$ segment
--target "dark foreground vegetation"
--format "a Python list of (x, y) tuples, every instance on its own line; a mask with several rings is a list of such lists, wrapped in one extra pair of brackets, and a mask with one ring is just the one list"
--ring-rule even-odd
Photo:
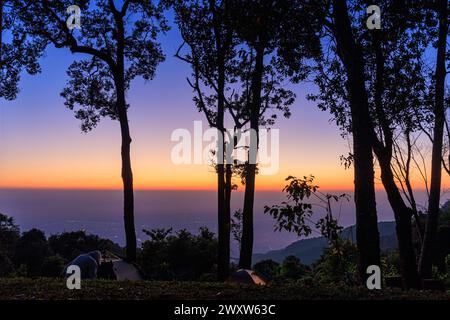
[(370, 291), (363, 287), (335, 286), (318, 286), (313, 284), (307, 285), (294, 282), (278, 283), (266, 286), (242, 285), (227, 283), (195, 282), (162, 282), (158, 281), (124, 282), (101, 280), (84, 281), (81, 290), (68, 290), (65, 285), (65, 281), (58, 279), (34, 279), (16, 278), (14, 279), (0, 279), (0, 300), (10, 299), (91, 299), (95, 300), (104, 299), (129, 299), (176, 300), (180, 299), (187, 300), (272, 300), (346, 300), (350, 299), (371, 300), (389, 299), (396, 300), (450, 300), (450, 292), (422, 291), (391, 289), (376, 290)]
[[(450, 288), (450, 255), (445, 257), (443, 264), (433, 269), (433, 277), (442, 284), (440, 291), (433, 292), (423, 291), (401, 291), (390, 288), (373, 293), (360, 285), (357, 269), (357, 246), (350, 241), (339, 236), (328, 244), (318, 260), (311, 264), (305, 264), (297, 257), (291, 254), (278, 263), (269, 259), (260, 261), (251, 267), (269, 284), (265, 287), (253, 285), (244, 288), (231, 283), (214, 283), (217, 279), (217, 236), (206, 228), (201, 228), (198, 234), (192, 234), (185, 230), (175, 232), (170, 229), (145, 230), (148, 238), (137, 251), (137, 266), (146, 282), (124, 282), (100, 280), (83, 281), (83, 289), (75, 293), (67, 289), (62, 272), (66, 264), (80, 254), (95, 250), (123, 255), (125, 250), (111, 241), (80, 231), (63, 233), (46, 237), (43, 231), (33, 229), (21, 233), (19, 227), (12, 218), (0, 214), (0, 299), (64, 299), (68, 298), (87, 299), (207, 299), (400, 299), (448, 299)], [(382, 253), (382, 268), (383, 276), (386, 280), (394, 278), (399, 275), (399, 255), (397, 250), (390, 250)], [(230, 272), (236, 271), (239, 266), (231, 265)], [(441, 218), (448, 217), (444, 206)], [(387, 288), (388, 281), (383, 281), (383, 288)]]

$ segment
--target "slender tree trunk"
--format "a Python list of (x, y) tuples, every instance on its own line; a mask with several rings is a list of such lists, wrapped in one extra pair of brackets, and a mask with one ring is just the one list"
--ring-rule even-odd
[(232, 185), (231, 181), (232, 177), (232, 170), (230, 164), (226, 164), (225, 183), (225, 190), (224, 213), (224, 219), (226, 222), (226, 233), (224, 236), (224, 241), (227, 245), (227, 279), (229, 275), (229, 264), (231, 256), (231, 252), (230, 248), (231, 244), (231, 191)]
[(380, 35), (379, 31), (373, 31), (373, 42), (376, 60), (375, 104), (376, 115), (384, 137), (384, 145), (373, 131), (373, 149), (377, 157), (380, 164), (382, 182), (388, 197), (389, 202), (394, 212), (396, 223), (396, 232), (398, 241), (400, 258), (400, 269), (402, 276), (403, 284), (405, 288), (418, 288), (420, 284), (416, 266), (417, 264), (412, 238), (412, 225), (411, 221), (413, 214), (413, 210), (406, 205), (396, 184), (391, 164), (393, 151), (393, 133), (383, 106), (384, 74), (385, 60), (380, 40)]
[(121, 149), (122, 171), (122, 176), (124, 196), (124, 223), (126, 238), (126, 257), (127, 261), (132, 262), (136, 261), (136, 256), (137, 248), (135, 227), (134, 218), (134, 199), (133, 176), (131, 162), (130, 149), (132, 140), (130, 133), (125, 94), (124, 53), (124, 27), (122, 17), (116, 17), (118, 32), (117, 67), (115, 71), (115, 81), (117, 96), (117, 109), (121, 132), (122, 144)]
[(259, 117), (261, 102), (262, 79), (264, 71), (264, 46), (260, 40), (256, 48), (255, 67), (253, 74), (252, 85), (252, 96), (250, 122), (250, 129), (253, 131), (250, 138), (250, 144), (248, 162), (246, 165), (245, 184), (245, 190), (243, 212), (241, 248), (239, 264), (240, 268), (247, 269), (251, 269), (252, 265), (253, 243), (254, 233), (253, 216), (255, 189), (256, 167), (259, 133)]
[(253, 218), (253, 211), (255, 188), (256, 164), (251, 164), (247, 163), (246, 166), (245, 185), (244, 204), (243, 211), (242, 228), (241, 249), (240, 254), (239, 267), (245, 269), (251, 269), (252, 263), (253, 243), (254, 239)]
[(349, 91), (352, 122), (354, 169), (357, 245), (359, 252), (358, 268), (361, 281), (365, 283), (367, 276), (367, 267), (371, 265), (380, 265), (380, 251), (374, 183), (374, 173), (372, 147), (372, 125), (370, 119), (367, 94), (365, 86), (362, 52), (354, 41), (346, 2), (341, 0), (333, 0), (333, 10), (335, 29), (335, 35), (339, 55), (345, 67), (348, 77), (347, 86)]
[(217, 129), (219, 137), (218, 150), (218, 166), (217, 170), (218, 180), (218, 281), (225, 281), (229, 276), (230, 248), (230, 217), (226, 211), (225, 177), (225, 130), (224, 123), (225, 101), (224, 93), (225, 89), (225, 60), (221, 41), (216, 40), (219, 53), (218, 60), (218, 97), (217, 120)]
[(136, 260), (136, 237), (134, 219), (134, 201), (133, 180), (133, 176), (131, 163), (130, 150), (132, 140), (130, 134), (124, 94), (119, 94), (118, 101), (118, 105), (119, 119), (121, 130), (122, 145), (121, 149), (122, 171), (122, 176), (124, 196), (124, 222), (126, 238), (126, 257), (128, 261), (133, 262)]
[[(218, 165), (218, 171), (217, 169), (218, 179), (218, 251), (218, 280), (223, 281), (227, 279), (229, 275), (230, 247), (230, 218), (227, 214), (226, 191), (225, 168), (224, 162), (222, 157), (221, 161)], [(224, 146), (223, 141), (219, 151), (223, 156)]]
[(231, 204), (232, 182), (232, 163), (231, 154), (234, 149), (234, 137), (229, 142), (229, 146), (230, 150), (226, 152), (227, 158), (226, 156), (225, 187), (225, 202), (224, 215), (227, 222), (227, 231), (228, 229), (227, 236), (226, 240), (228, 245), (228, 262), (231, 257), (230, 247), (231, 243)]
[(228, 228), (229, 224), (225, 212), (225, 175), (224, 164), (218, 164), (217, 174), (218, 174), (218, 239), (218, 280), (223, 281), (228, 278), (229, 268), (229, 232)]
[(443, 139), (445, 116), (445, 89), (446, 67), (446, 52), (448, 29), (448, 4), (447, 0), (439, 0), (439, 34), (437, 60), (435, 75), (436, 81), (434, 112), (434, 126), (432, 155), (430, 192), (428, 210), (427, 221), (420, 259), (419, 268), (420, 275), (424, 278), (430, 278), (432, 271), (432, 253), (437, 231), (439, 219), (442, 165), (442, 155)]
[(389, 202), (394, 212), (396, 223), (396, 232), (398, 241), (400, 260), (400, 269), (404, 287), (408, 289), (411, 288), (420, 288), (420, 282), (417, 270), (417, 263), (412, 238), (412, 222), (413, 210), (406, 205), (395, 182), (391, 167), (391, 161), (388, 155), (379, 155), (378, 157), (380, 165), (382, 182), (387, 194)]
[(232, 165), (230, 164), (226, 164), (225, 185), (225, 214), (227, 217), (227, 221), (231, 222), (231, 202), (232, 182)]

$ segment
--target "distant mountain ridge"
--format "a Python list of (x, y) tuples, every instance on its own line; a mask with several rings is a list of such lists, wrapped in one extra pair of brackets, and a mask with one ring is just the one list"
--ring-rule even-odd
[[(328, 245), (327, 240), (323, 237), (315, 237), (317, 238), (303, 239), (295, 242), (283, 249), (277, 250), (273, 250), (263, 254), (253, 254), (253, 264), (263, 260), (270, 259), (280, 263), (288, 256), (293, 255), (297, 257), (305, 264), (311, 264), (318, 260), (322, 254), (324, 250)], [(380, 244), (381, 250), (385, 251), (397, 249), (397, 240), (395, 230), (395, 222), (378, 222), (378, 228), (380, 236)], [(356, 228), (354, 225), (346, 228), (341, 232), (341, 238), (351, 240), (352, 242), (356, 242)]]

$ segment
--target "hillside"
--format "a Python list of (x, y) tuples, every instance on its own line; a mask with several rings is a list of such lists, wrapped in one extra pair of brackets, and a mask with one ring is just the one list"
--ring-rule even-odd
[[(317, 238), (303, 239), (295, 242), (283, 249), (270, 251), (266, 253), (253, 255), (253, 262), (256, 263), (263, 260), (269, 259), (280, 262), (286, 257), (290, 255), (293, 255), (299, 258), (304, 264), (311, 264), (320, 258), (323, 251), (327, 246), (327, 240), (323, 237), (315, 237)], [(378, 225), (380, 236), (380, 245), (382, 250), (392, 250), (397, 248), (397, 242), (395, 232), (395, 222), (380, 222)], [(348, 239), (356, 243), (356, 233), (355, 226), (345, 228), (341, 233), (341, 237), (344, 239)]]

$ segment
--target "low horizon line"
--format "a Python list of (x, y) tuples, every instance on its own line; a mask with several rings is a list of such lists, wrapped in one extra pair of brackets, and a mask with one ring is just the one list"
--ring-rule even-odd
[[(0, 186), (0, 190), (32, 190), (65, 191), (123, 191), (123, 188), (109, 187), (31, 187), (16, 187)], [(216, 188), (203, 187), (195, 188), (166, 188), (138, 187), (133, 189), (136, 191), (212, 191), (217, 191)], [(340, 188), (334, 187), (320, 187), (320, 190), (331, 191), (347, 191), (354, 192), (353, 187), (345, 187)], [(278, 192), (282, 193), (282, 188), (257, 188), (256, 186), (256, 191), (263, 192)], [(376, 187), (374, 191), (384, 191), (384, 187)], [(232, 191), (241, 193), (245, 192), (245, 188)], [(426, 188), (415, 188), (414, 191), (426, 191)]]

